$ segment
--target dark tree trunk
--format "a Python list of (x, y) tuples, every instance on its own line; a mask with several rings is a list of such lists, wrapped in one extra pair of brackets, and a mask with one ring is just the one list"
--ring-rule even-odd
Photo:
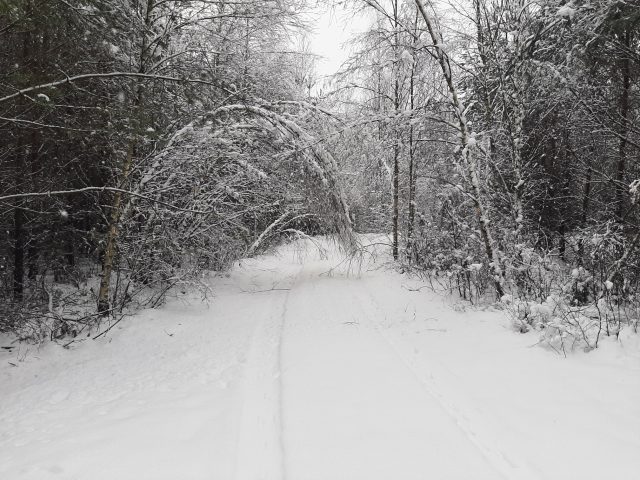
[[(394, 260), (398, 260), (398, 240), (399, 218), (399, 168), (400, 146), (400, 134), (398, 124), (393, 127), (395, 131), (394, 150), (393, 181), (393, 211), (392, 215), (393, 219), (393, 242), (392, 251)], [(394, 91), (394, 112), (397, 117), (399, 113), (400, 102), (399, 65), (396, 60)], [(397, 0), (393, 2), (394, 25), (394, 52), (398, 58), (398, 51), (399, 41), (398, 36), (399, 24), (398, 19), (399, 13)]]
[(24, 269), (25, 249), (26, 237), (24, 229), (25, 217), (24, 211), (18, 204), (14, 208), (14, 240), (13, 255), (14, 259), (13, 268), (13, 289), (14, 299), (17, 301), (22, 301), (24, 292)]
[[(625, 182), (626, 163), (627, 153), (627, 138), (629, 127), (629, 110), (631, 82), (631, 67), (627, 52), (621, 61), (622, 87), (619, 104), (619, 113), (621, 118), (620, 133), (620, 139), (618, 155), (618, 159), (616, 167), (616, 183), (615, 187), (616, 197), (616, 216), (621, 222), (624, 217), (625, 201), (628, 188)], [(623, 42), (628, 52), (631, 44), (631, 33), (628, 29), (624, 35)]]

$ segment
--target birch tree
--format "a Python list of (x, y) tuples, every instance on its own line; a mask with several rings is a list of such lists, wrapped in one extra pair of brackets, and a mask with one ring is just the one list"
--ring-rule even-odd
[(494, 282), (496, 293), (500, 298), (504, 295), (502, 267), (497, 246), (495, 242), (490, 219), (483, 199), (477, 162), (478, 145), (475, 133), (471, 130), (466, 116), (467, 110), (460, 97), (455, 82), (449, 57), (444, 47), (441, 33), (421, 0), (414, 0), (427, 29), (428, 33), (432, 41), (436, 57), (447, 85), (454, 116), (457, 126), (460, 144), (460, 162), (470, 189), (475, 206), (476, 216), (480, 229), (485, 251)]

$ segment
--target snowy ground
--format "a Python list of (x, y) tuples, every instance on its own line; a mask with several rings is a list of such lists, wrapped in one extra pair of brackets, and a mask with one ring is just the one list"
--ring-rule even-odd
[(517, 335), (500, 312), (453, 309), (449, 301), (418, 287), (421, 282), (366, 264), (360, 276), (344, 275), (344, 268), (328, 272), (340, 260), (335, 253), (325, 260), (303, 243), (282, 248), (278, 255), (244, 261), (227, 276), (211, 279), (215, 297), (209, 306), (174, 301), (159, 311), (147, 311), (122, 323), (106, 338), (74, 344), (70, 350), (53, 344), (0, 353), (0, 478), (4, 480), (32, 479), (125, 480), (222, 480), (603, 479), (640, 479), (640, 346), (637, 335), (623, 335), (620, 343), (606, 338), (596, 352), (575, 352), (565, 359), (535, 344), (536, 334)]

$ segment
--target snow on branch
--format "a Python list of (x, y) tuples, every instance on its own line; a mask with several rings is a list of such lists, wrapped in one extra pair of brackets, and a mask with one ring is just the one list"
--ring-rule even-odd
[(0, 97), (0, 103), (2, 103), (27, 94), (33, 92), (45, 89), (52, 88), (67, 84), (71, 84), (75, 82), (93, 79), (98, 79), (119, 78), (123, 77), (128, 78), (138, 78), (152, 80), (159, 80), (175, 82), (202, 84), (215, 87), (222, 90), (228, 94), (232, 95), (236, 94), (215, 82), (198, 79), (173, 77), (155, 74), (149, 74), (130, 72), (112, 72), (108, 73), (98, 73), (78, 75), (47, 83), (24, 88), (4, 97)]
[(312, 171), (323, 186), (331, 201), (332, 210), (337, 213), (339, 219), (336, 223), (339, 232), (345, 236), (349, 243), (353, 243), (352, 226), (349, 213), (349, 208), (339, 183), (339, 173), (337, 165), (332, 155), (307, 132), (294, 121), (277, 112), (262, 106), (236, 104), (219, 107), (205, 116), (214, 119), (224, 114), (230, 114), (235, 112), (253, 115), (268, 122), (284, 135), (288, 137), (296, 143), (305, 146), (304, 157)]
[(8, 201), (33, 197), (47, 197), (69, 195), (90, 192), (116, 192), (135, 197), (154, 203), (159, 204), (174, 210), (189, 213), (207, 215), (215, 212), (211, 210), (205, 211), (184, 208), (156, 199), (128, 190), (112, 187), (102, 186), (104, 187), (85, 187), (77, 189), (39, 192), (30, 192), (22, 193), (0, 196), (0, 202), (4, 202)]
[[(246, 118), (251, 118), (257, 128), (267, 134), (293, 143), (296, 152), (303, 160), (310, 175), (318, 189), (329, 201), (321, 205), (314, 205), (318, 208), (326, 208), (332, 213), (328, 216), (345, 244), (350, 247), (357, 243), (353, 234), (349, 210), (339, 179), (339, 170), (334, 158), (323, 146), (321, 142), (312, 136), (289, 115), (275, 111), (277, 107), (292, 106), (320, 111), (302, 102), (276, 102), (272, 104), (253, 105), (233, 104), (219, 107), (201, 116), (183, 127), (172, 136), (160, 157), (166, 157), (177, 148), (183, 148), (183, 139), (198, 130), (219, 142), (229, 141), (223, 136), (219, 136), (216, 132), (239, 125), (246, 129)], [(245, 160), (235, 158), (232, 154), (233, 160), (251, 173), (254, 173), (264, 180), (267, 176), (265, 173)], [(230, 122), (229, 118), (238, 118)], [(242, 147), (235, 145), (236, 150)]]

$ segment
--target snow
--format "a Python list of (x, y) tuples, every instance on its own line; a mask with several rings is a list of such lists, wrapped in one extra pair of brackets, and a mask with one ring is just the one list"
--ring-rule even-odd
[[(230, 273), (209, 278), (214, 294), (207, 306), (194, 297), (188, 303), (175, 299), (162, 309), (146, 311), (125, 320), (100, 339), (73, 342), (67, 350), (54, 343), (39, 348), (22, 345), (0, 355), (0, 479), (144, 480), (237, 479), (305, 480), (448, 479), (634, 479), (640, 477), (640, 347), (638, 335), (625, 329), (618, 340), (606, 337), (596, 351), (570, 353), (566, 359), (538, 345), (536, 335), (515, 333), (502, 311), (474, 309), (428, 291), (421, 282), (383, 268), (389, 257), (370, 247), (363, 263), (343, 262), (331, 243), (321, 240), (329, 255), (320, 255), (309, 241), (299, 240), (274, 254), (240, 262)], [(10, 344), (2, 337), (0, 347)]]
[(556, 15), (560, 17), (567, 18), (571, 21), (573, 19), (576, 13), (576, 9), (572, 7), (572, 3), (569, 3), (562, 6), (557, 10)]
[(407, 65), (411, 65), (414, 61), (414, 58), (412, 54), (407, 50), (403, 50), (401, 54), (401, 56), (400, 60), (403, 64)]
[(637, 202), (639, 192), (640, 184), (640, 180), (635, 180), (630, 184), (629, 189), (629, 193), (632, 198), (632, 202), (635, 203)]
[(120, 48), (117, 46), (110, 43), (106, 41), (103, 42), (110, 54), (115, 55), (119, 53), (120, 52)]

